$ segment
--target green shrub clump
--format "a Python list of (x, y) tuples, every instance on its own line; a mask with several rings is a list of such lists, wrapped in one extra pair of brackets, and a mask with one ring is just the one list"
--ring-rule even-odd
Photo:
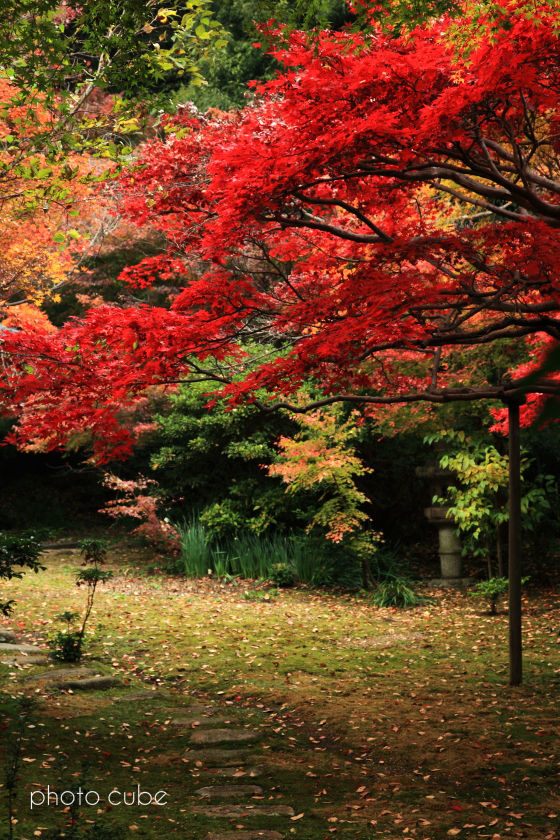
[(50, 643), (52, 658), (61, 661), (71, 663), (79, 661), (82, 655), (82, 637), (80, 631), (58, 631)]
[[(22, 578), (23, 572), (14, 568), (25, 569), (30, 569), (36, 573), (45, 568), (39, 562), (40, 546), (36, 538), (32, 536), (19, 536), (0, 531), (0, 579)], [(13, 608), (14, 601), (10, 600), (6, 602), (0, 602), (0, 614), (9, 615)]]
[(375, 606), (382, 607), (410, 608), (425, 603), (425, 598), (417, 594), (412, 587), (413, 585), (410, 579), (400, 576), (391, 578), (379, 583), (372, 597), (372, 602)]
[(290, 588), (294, 586), (296, 582), (296, 572), (294, 567), (292, 564), (284, 562), (277, 562), (272, 565), (270, 573), (270, 579), (280, 588)]
[[(487, 599), (489, 606), (491, 615), (497, 615), (497, 605), (499, 600), (508, 590), (508, 579), (501, 577), (493, 577), (488, 580), (478, 583), (469, 594), (474, 597), (483, 598)], [(523, 586), (528, 582), (529, 577), (524, 577), (521, 582)]]

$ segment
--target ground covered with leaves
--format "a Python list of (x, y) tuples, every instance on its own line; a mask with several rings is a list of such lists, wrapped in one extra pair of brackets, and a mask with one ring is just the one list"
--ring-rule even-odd
[[(46, 666), (0, 665), (4, 795), (15, 743), (20, 743), (13, 831), (16, 840), (45, 836), (56, 826), (66, 837), (88, 837), (88, 827), (105, 826), (103, 840), (122, 837), (150, 838), (162, 835), (198, 840), (225, 825), (207, 813), (195, 793), (209, 773), (190, 747), (190, 735), (202, 725), (195, 719), (184, 728), (172, 723), (193, 704), (210, 703), (216, 715), (259, 731), (254, 760), (263, 768), (261, 802), (283, 803), (295, 809), (290, 817), (233, 817), (226, 820), (227, 831), (250, 827), (275, 829), (298, 840), (323, 840), (328, 837), (369, 838), (538, 838), (560, 838), (558, 703), (560, 679), (559, 596), (550, 592), (529, 592), (524, 603), (525, 681), (521, 688), (508, 688), (507, 615), (489, 616), (479, 602), (465, 594), (441, 591), (424, 606), (408, 611), (375, 608), (366, 596), (296, 590), (269, 590), (245, 581), (187, 580), (148, 573), (146, 556), (131, 548), (115, 548), (109, 561), (115, 576), (97, 595), (83, 664), (120, 676), (125, 685), (106, 691), (82, 693), (52, 689), (32, 677)], [(20, 640), (46, 646), (60, 625), (55, 616), (66, 610), (83, 610), (84, 593), (73, 584), (80, 557), (77, 551), (66, 549), (44, 553), (45, 572), (2, 585), (0, 592), (18, 600), (13, 618), (2, 623), (15, 629)], [(79, 784), (102, 793), (101, 807), (29, 809), (32, 790), (67, 790)], [(138, 785), (149, 792), (167, 791), (166, 805), (113, 807), (103, 804), (110, 790), (135, 791)], [(23, 717), (13, 697), (35, 697), (35, 706)]]

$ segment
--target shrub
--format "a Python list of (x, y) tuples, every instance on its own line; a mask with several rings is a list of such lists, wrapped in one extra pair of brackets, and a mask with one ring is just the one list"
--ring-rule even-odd
[(389, 545), (382, 543), (377, 549), (371, 561), (371, 570), (373, 578), (379, 583), (394, 579), (403, 578), (407, 578), (404, 568), (403, 558), (403, 549), (399, 544)]
[(75, 662), (80, 660), (82, 651), (82, 638), (80, 632), (71, 630), (71, 623), (80, 616), (77, 612), (66, 611), (58, 616), (59, 620), (66, 622), (67, 627), (65, 631), (58, 631), (54, 637), (50, 642), (51, 653), (51, 657), (60, 661), (69, 662)]
[[(505, 528), (509, 519), (507, 500), (508, 472), (508, 456), (500, 452), (487, 437), (468, 436), (464, 432), (447, 429), (425, 438), (425, 442), (448, 446), (449, 450), (438, 459), (440, 467), (456, 475), (456, 484), (448, 486), (442, 496), (435, 496), (432, 503), (449, 507), (447, 516), (454, 520), (461, 535), (463, 554), (487, 560), (489, 579), (493, 574), (493, 557), (497, 559), (498, 575), (502, 577)], [(535, 532), (540, 524), (549, 514), (557, 498), (557, 487), (553, 476), (540, 474), (531, 476), (533, 460), (527, 457), (527, 450), (523, 448), (520, 466), (522, 485), (521, 505), (523, 530)]]
[[(498, 601), (508, 590), (508, 580), (505, 578), (494, 578), (478, 583), (469, 594), (474, 597), (485, 598), (488, 600), (491, 615), (497, 615), (497, 607)], [(529, 577), (524, 577), (521, 582), (523, 586), (528, 582)]]
[(272, 565), (270, 575), (270, 579), (275, 583), (277, 587), (284, 588), (289, 588), (294, 586), (296, 582), (296, 575), (294, 566), (292, 564), (284, 562), (277, 562)]
[(387, 580), (379, 584), (372, 597), (372, 602), (375, 606), (382, 607), (387, 607), (408, 608), (425, 603), (425, 598), (416, 594), (412, 587), (412, 583), (408, 578), (402, 577), (396, 577)]
[(51, 655), (54, 659), (65, 662), (76, 662), (80, 660), (82, 655), (82, 634), (78, 631), (58, 631), (50, 643), (51, 649)]
[[(34, 536), (16, 536), (0, 531), (0, 577), (8, 580), (23, 577), (23, 571), (16, 571), (14, 567), (30, 569), (36, 573), (46, 568), (39, 563), (40, 545)], [(0, 613), (7, 615), (12, 611), (14, 600), (6, 602), (0, 602)]]
[(79, 545), (81, 553), (84, 559), (83, 565), (92, 564), (101, 565), (105, 563), (107, 558), (107, 543), (103, 540), (92, 538), (86, 538), (80, 541)]
[(162, 518), (159, 511), (161, 501), (158, 495), (158, 485), (156, 481), (140, 475), (134, 480), (124, 480), (113, 474), (106, 474), (103, 484), (119, 494), (119, 498), (110, 501), (98, 511), (117, 519), (122, 518), (131, 520), (138, 523), (132, 532), (138, 535), (157, 550), (172, 556), (178, 554), (179, 550), (180, 537), (176, 528), (170, 524), (167, 518)]
[(277, 598), (278, 594), (278, 589), (272, 589), (267, 591), (261, 590), (254, 590), (246, 591), (243, 595), (243, 599), (250, 601), (259, 601), (268, 602)]

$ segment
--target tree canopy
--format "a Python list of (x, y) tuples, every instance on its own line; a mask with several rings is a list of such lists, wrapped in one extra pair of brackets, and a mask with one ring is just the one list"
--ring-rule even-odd
[[(84, 425), (92, 429), (100, 452), (127, 450), (131, 440), (115, 419), (119, 408), (149, 384), (207, 377), (221, 383), (231, 399), (245, 399), (264, 386), (278, 403), (302, 409), (292, 397), (309, 377), (324, 391), (320, 403), (338, 400), (367, 403), (508, 398), (518, 390), (515, 374), (495, 382), (477, 362), (477, 347), (500, 340), (536, 342), (533, 356), (558, 338), (558, 229), (560, 217), (558, 78), (560, 12), (550, 3), (500, 0), (507, 27), (496, 26), (496, 14), (464, 9), (461, 23), (444, 16), (397, 37), (372, 24), (372, 32), (276, 30), (274, 56), (285, 68), (273, 80), (255, 85), (256, 101), (239, 112), (200, 115), (185, 107), (166, 123), (166, 138), (147, 142), (137, 162), (120, 178), (121, 210), (138, 225), (150, 225), (168, 237), (168, 250), (125, 271), (128, 282), (145, 287), (171, 274), (185, 274), (185, 286), (170, 309), (151, 307), (99, 307), (53, 334), (10, 335), (3, 344), (11, 364), (10, 387), (24, 409), (18, 432), (25, 438), (40, 436), (53, 448)], [(247, 338), (273, 344), (278, 352), (242, 377), (243, 355), (238, 342)], [(545, 375), (530, 389), (540, 395), (558, 391), (553, 375)], [(209, 355), (225, 361), (219, 374), (204, 364)], [(465, 46), (458, 35), (467, 29), (476, 33)]]

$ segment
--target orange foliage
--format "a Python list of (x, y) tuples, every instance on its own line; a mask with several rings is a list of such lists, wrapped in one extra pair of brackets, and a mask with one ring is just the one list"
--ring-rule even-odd
[(12, 307), (8, 311), (8, 315), (3, 321), (3, 326), (10, 329), (14, 329), (47, 333), (56, 331), (56, 329), (50, 321), (45, 313), (32, 304), (23, 303)]
[[(56, 289), (67, 280), (75, 268), (81, 233), (72, 229), (76, 223), (69, 213), (85, 206), (91, 215), (92, 187), (82, 179), (93, 168), (86, 156), (62, 155), (53, 162), (34, 147), (40, 148), (46, 134), (56, 129), (57, 114), (50, 114), (40, 96), (23, 104), (18, 100), (18, 90), (6, 80), (0, 80), (0, 204), (2, 211), (0, 218), (0, 317), (7, 312), (2, 302), (29, 302), (38, 306), (47, 298), (56, 298)], [(95, 197), (92, 204), (100, 203)]]

